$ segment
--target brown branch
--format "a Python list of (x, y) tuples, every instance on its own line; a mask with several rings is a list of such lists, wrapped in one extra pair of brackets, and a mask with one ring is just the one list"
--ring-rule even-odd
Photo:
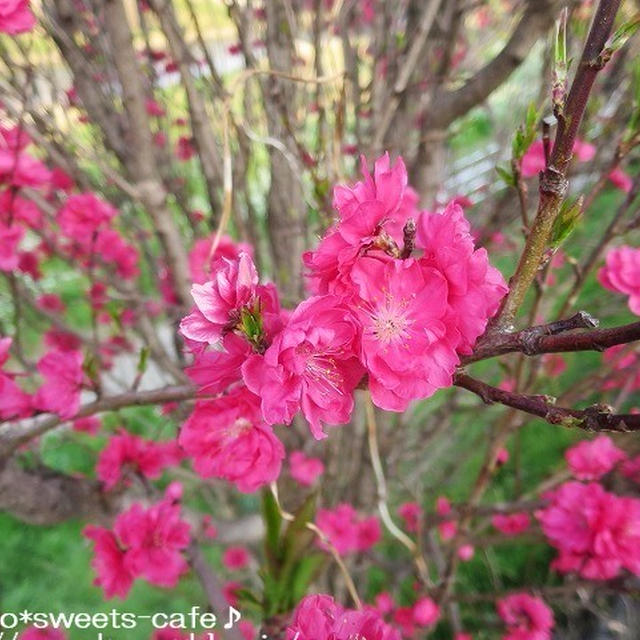
[(489, 385), (462, 372), (458, 372), (454, 378), (454, 385), (468, 390), (477, 395), (487, 404), (499, 403), (544, 419), (551, 424), (597, 432), (605, 431), (620, 432), (640, 431), (640, 414), (613, 414), (608, 407), (601, 405), (595, 405), (582, 410), (560, 407), (554, 405), (554, 399), (548, 396), (523, 394), (503, 390)]
[(601, 70), (603, 65), (596, 63), (603, 51), (613, 25), (621, 0), (600, 0), (566, 104), (558, 111), (559, 124), (549, 164), (541, 176), (539, 191), (540, 195), (537, 213), (515, 272), (509, 283), (510, 289), (491, 325), (489, 330), (508, 327), (512, 324), (538, 271), (545, 253), (549, 247), (549, 241), (553, 225), (559, 213), (568, 188), (566, 174), (572, 155), (575, 141), (597, 73)]
[[(84, 417), (107, 411), (113, 411), (127, 407), (148, 405), (189, 400), (196, 396), (196, 389), (190, 385), (182, 385), (178, 386), (169, 386), (148, 391), (133, 391), (103, 398), (81, 406), (73, 419)], [(0, 424), (0, 461), (7, 458), (21, 445), (36, 437), (44, 434), (64, 422), (58, 415), (51, 415), (41, 420), (37, 419), (15, 423)]]
[[(582, 327), (594, 327), (593, 318), (584, 312), (580, 312), (567, 321), (532, 327), (513, 334), (502, 334), (496, 337), (494, 342), (485, 342), (470, 356), (463, 359), (463, 365), (476, 361), (509, 353), (519, 352), (529, 356), (550, 353), (585, 351), (602, 351), (610, 347), (640, 340), (640, 321), (616, 327), (603, 329), (596, 329), (574, 333), (568, 333), (550, 332), (550, 327), (564, 322), (568, 323), (575, 319), (575, 325), (571, 329)], [(586, 319), (584, 324), (578, 324), (582, 319)]]
[(551, 27), (558, 4), (557, 0), (530, 0), (524, 13), (510, 38), (500, 53), (459, 89), (436, 94), (434, 100), (425, 120), (425, 129), (444, 129), (455, 120), (483, 101), (508, 78), (511, 73), (524, 61), (538, 38)]
[(110, 39), (114, 65), (122, 88), (123, 103), (129, 121), (128, 134), (128, 142), (132, 151), (129, 166), (130, 172), (136, 181), (141, 200), (151, 215), (159, 238), (163, 247), (174, 282), (177, 295), (184, 306), (188, 305), (190, 300), (190, 281), (186, 250), (183, 239), (167, 205), (167, 195), (157, 166), (150, 125), (145, 105), (145, 94), (141, 75), (132, 41), (132, 35), (122, 0), (106, 0), (104, 4), (104, 24)]

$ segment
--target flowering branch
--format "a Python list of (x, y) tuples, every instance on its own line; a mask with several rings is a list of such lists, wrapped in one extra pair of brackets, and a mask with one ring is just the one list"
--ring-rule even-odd
[(532, 226), (515, 272), (510, 281), (510, 289), (491, 327), (508, 327), (512, 324), (537, 273), (548, 246), (553, 225), (559, 213), (568, 188), (567, 173), (577, 135), (596, 76), (607, 61), (603, 55), (621, 0), (603, 1), (599, 3), (570, 92), (563, 107), (557, 110), (558, 126), (554, 145), (549, 164), (541, 175), (539, 191), (540, 195), (537, 214)]

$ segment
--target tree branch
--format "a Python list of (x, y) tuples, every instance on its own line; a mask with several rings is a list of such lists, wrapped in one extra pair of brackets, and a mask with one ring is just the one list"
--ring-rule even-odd
[(499, 403), (542, 418), (551, 424), (572, 428), (579, 428), (586, 431), (599, 432), (603, 431), (622, 432), (640, 431), (640, 414), (613, 414), (608, 406), (596, 405), (580, 410), (555, 406), (553, 397), (539, 395), (529, 395), (507, 391), (494, 387), (474, 378), (463, 372), (458, 372), (454, 378), (454, 385), (466, 389), (479, 396), (485, 404)]

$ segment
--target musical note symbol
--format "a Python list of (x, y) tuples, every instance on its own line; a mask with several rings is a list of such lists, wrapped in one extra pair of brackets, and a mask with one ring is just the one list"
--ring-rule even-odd
[(234, 627), (235, 622), (240, 621), (241, 615), (239, 611), (232, 607), (229, 607), (229, 622), (225, 623), (224, 629), (230, 629)]

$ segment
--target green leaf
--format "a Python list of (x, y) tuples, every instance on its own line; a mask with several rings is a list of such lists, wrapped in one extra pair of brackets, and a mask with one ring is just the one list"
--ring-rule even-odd
[(280, 560), (280, 546), (279, 542), (282, 523), (282, 519), (276, 499), (270, 490), (264, 489), (262, 499), (262, 511), (266, 529), (265, 536), (265, 549), (268, 562), (275, 569)]
[(640, 28), (640, 12), (638, 12), (629, 20), (623, 23), (612, 35), (606, 43), (601, 56), (606, 62), (614, 52), (622, 48), (628, 41)]
[(514, 187), (516, 186), (515, 178), (511, 172), (507, 169), (498, 165), (495, 169), (499, 176), (505, 183), (507, 186)]
[(311, 583), (314, 579), (322, 566), (326, 561), (326, 556), (319, 553), (314, 553), (303, 558), (298, 564), (291, 578), (289, 603), (291, 608), (304, 597)]
[(137, 368), (137, 372), (141, 374), (145, 373), (147, 367), (148, 359), (150, 352), (149, 346), (143, 346), (140, 351), (138, 363)]
[(568, 238), (578, 225), (582, 216), (583, 197), (582, 196), (572, 202), (566, 200), (563, 204), (560, 212), (553, 224), (550, 244), (553, 249), (557, 249)]

